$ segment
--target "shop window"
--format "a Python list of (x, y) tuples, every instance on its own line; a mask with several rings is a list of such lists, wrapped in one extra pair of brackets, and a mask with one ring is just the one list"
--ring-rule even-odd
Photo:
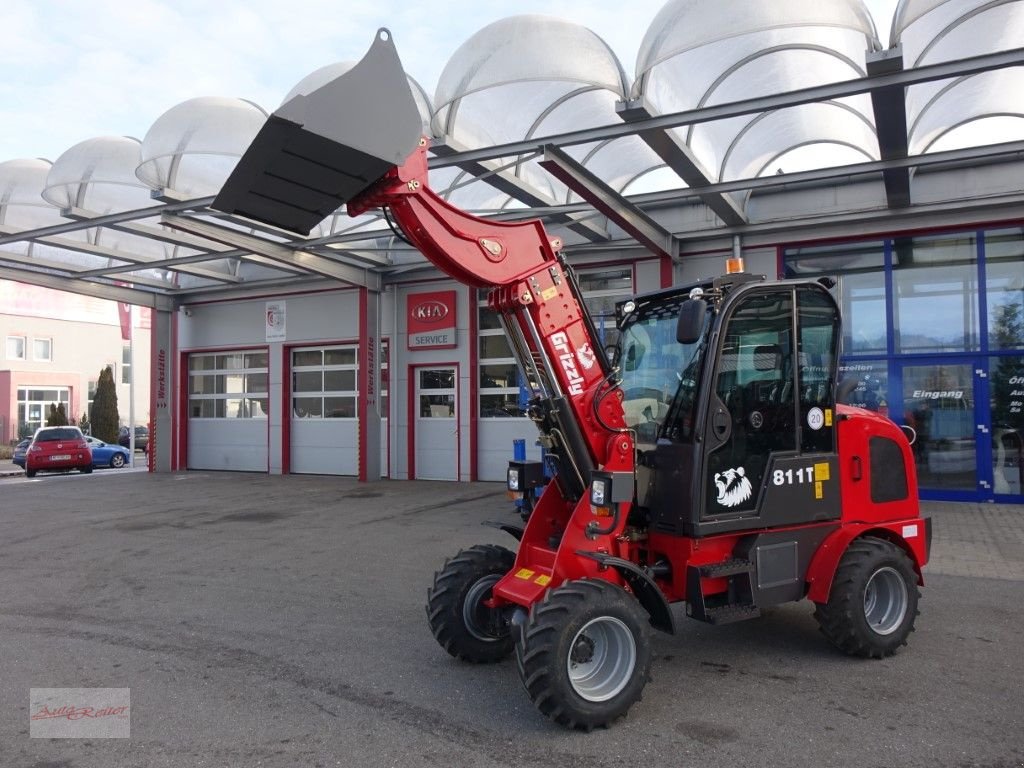
[(262, 419), (267, 418), (269, 410), (268, 391), (268, 357), (266, 352), (238, 352), (236, 353), (194, 354), (189, 357), (189, 405), (188, 412), (190, 418), (243, 418)]
[(358, 348), (354, 345), (296, 349), (292, 351), (291, 409), (293, 418), (310, 419), (358, 419), (358, 367), (357, 356)]
[(886, 290), (884, 269), (885, 259), (884, 243), (877, 241), (835, 245), (794, 248), (785, 252), (785, 277), (790, 278), (812, 278), (816, 276), (830, 276), (838, 281), (833, 293), (839, 303), (843, 320), (842, 350), (844, 354), (885, 354), (887, 350)]
[(993, 351), (1024, 348), (1024, 233), (1020, 228), (985, 233), (985, 242), (988, 337), (989, 349)]
[(45, 424), (47, 409), (60, 403), (64, 405), (65, 412), (69, 413), (70, 399), (70, 387), (26, 387), (17, 389), (18, 403), (18, 409), (19, 437), (31, 437), (34, 432)]
[(842, 360), (839, 369), (839, 402), (867, 409), (889, 417), (889, 396), (888, 366), (885, 360), (859, 360)]
[(895, 297), (893, 304), (894, 332), (897, 352), (929, 353), (971, 351), (979, 348), (980, 338), (979, 295), (976, 238), (967, 234), (954, 237), (898, 238), (893, 241), (893, 282)]

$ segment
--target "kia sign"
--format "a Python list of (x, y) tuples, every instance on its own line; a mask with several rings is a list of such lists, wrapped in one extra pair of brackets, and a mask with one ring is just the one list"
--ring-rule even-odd
[(438, 292), (411, 294), (407, 298), (408, 347), (411, 350), (456, 348), (457, 344), (456, 339), (456, 290)]

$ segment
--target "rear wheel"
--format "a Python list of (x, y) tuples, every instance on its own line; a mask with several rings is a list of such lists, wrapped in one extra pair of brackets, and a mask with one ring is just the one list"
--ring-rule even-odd
[(872, 537), (864, 537), (853, 542), (844, 554), (837, 569), (827, 603), (817, 605), (815, 615), (823, 633), (831, 643), (847, 654), (869, 658), (880, 658), (892, 655), (903, 645), (914, 628), (919, 596), (917, 577), (910, 559), (902, 549), (892, 542)]
[(516, 647), (517, 664), (523, 684), (537, 708), (560, 725), (588, 731), (596, 727), (603, 727), (625, 714), (640, 697), (648, 678), (651, 662), (649, 618), (636, 599), (616, 585), (598, 580), (570, 581), (548, 592), (544, 599), (532, 607), (524, 632)]
[(79, 471), (84, 474), (92, 473), (93, 469), (91, 464), (79, 467)]
[(110, 461), (110, 467), (115, 468), (120, 468), (124, 466), (126, 462), (124, 455), (119, 453), (112, 454)]
[(26, 475), (29, 479), (35, 477), (37, 471), (33, 469), (26, 469)]
[(485, 602), (491, 598), (494, 585), (514, 567), (515, 555), (506, 548), (495, 545), (477, 545), (462, 551), (446, 562), (443, 568), (435, 574), (433, 584), (429, 589), (426, 609), (430, 627), (439, 644), (454, 657), (474, 663), (487, 663), (501, 661), (512, 652), (513, 642), (504, 613), (499, 609), (490, 608)]

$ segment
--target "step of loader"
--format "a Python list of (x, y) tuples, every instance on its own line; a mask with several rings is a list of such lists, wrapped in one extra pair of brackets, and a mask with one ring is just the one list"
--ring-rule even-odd
[(705, 578), (722, 578), (742, 574), (753, 574), (753, 565), (749, 560), (736, 558), (719, 563), (707, 564), (699, 566), (700, 575)]
[[(743, 558), (733, 558), (722, 562), (694, 565), (687, 567), (687, 615), (694, 619), (714, 624), (725, 624), (759, 617), (760, 610), (755, 601), (754, 579), (755, 569), (752, 562)], [(705, 592), (705, 587), (713, 587), (709, 582), (725, 579), (727, 588), (722, 592), (716, 587), (710, 594)]]
[(755, 605), (734, 604), (713, 608), (709, 608), (705, 609), (705, 616), (704, 620), (711, 624), (718, 625), (727, 624), (754, 618), (759, 617), (761, 613), (760, 609)]

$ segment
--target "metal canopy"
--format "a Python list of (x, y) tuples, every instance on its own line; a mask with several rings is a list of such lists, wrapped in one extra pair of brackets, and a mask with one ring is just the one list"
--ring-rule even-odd
[[(861, 0), (795, 0), (782, 4), (670, 0), (652, 21), (631, 81), (607, 44), (581, 25), (541, 16), (514, 16), (481, 29), (453, 54), (438, 84), (433, 102), (408, 78), (431, 148), (431, 185), (457, 206), (501, 220), (538, 216), (566, 242), (566, 252), (621, 252), (641, 245), (662, 258), (727, 245), (736, 234), (748, 245), (799, 232), (811, 237), (914, 228), (932, 222), (1024, 217), (1024, 194), (1018, 189), (986, 192), (966, 183), (941, 199), (914, 199), (914, 172), (926, 168), (964, 172), (1024, 158), (1024, 48), (1024, 0), (901, 0), (888, 49), (883, 47)], [(307, 238), (261, 223), (256, 199), (231, 201), (224, 180), (247, 171), (237, 160), (263, 131), (283, 142), (314, 140), (301, 134), (345, 132), (347, 145), (357, 143), (336, 114), (301, 115), (304, 94), (339, 72), (359, 73), (359, 64), (319, 69), (294, 88), (276, 115), (292, 110), (286, 125), (250, 103), (210, 97), (185, 101), (159, 118), (141, 142), (108, 136), (80, 143), (51, 165), (41, 161), (0, 161), (0, 277), (167, 309), (192, 298), (293, 290), (327, 282), (375, 289), (427, 267), (421, 255), (400, 243), (381, 216), (346, 217), (337, 191), (298, 203), (293, 229), (311, 230)], [(827, 221), (797, 205), (757, 206), (763, 196), (800, 198), (808, 184), (836, 189), (876, 184), (876, 197), (834, 209)], [(380, 81), (369, 75), (359, 90), (372, 101)], [(266, 191), (280, 196), (281, 179), (266, 178)], [(340, 158), (338, 172), (353, 171), (352, 158)], [(217, 195), (230, 213), (212, 209)]]

